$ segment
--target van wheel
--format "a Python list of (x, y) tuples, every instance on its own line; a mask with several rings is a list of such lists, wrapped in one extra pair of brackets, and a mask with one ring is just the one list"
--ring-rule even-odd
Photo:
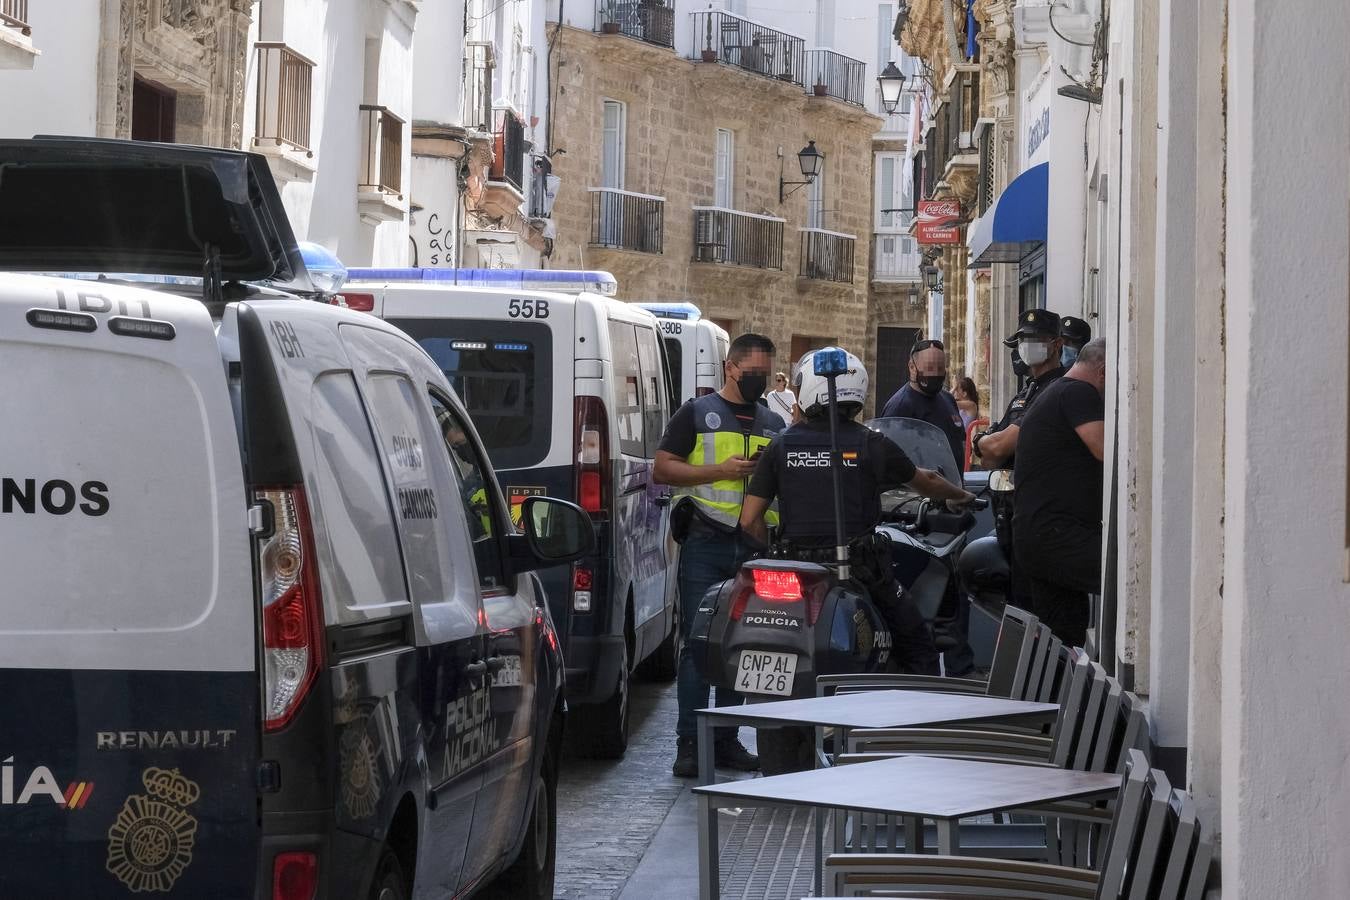
[(601, 703), (576, 707), (573, 714), (576, 719), (580, 751), (590, 756), (603, 759), (618, 759), (624, 756), (628, 744), (630, 709), (630, 687), (629, 654), (626, 641), (624, 647), (617, 683), (611, 696)]
[(641, 664), (640, 669), (643, 676), (654, 681), (668, 682), (677, 678), (679, 659), (683, 643), (678, 613), (672, 619), (671, 631), (651, 655)]
[(556, 768), (552, 750), (548, 750), (536, 778), (533, 804), (522, 849), (516, 861), (503, 874), (499, 883), (507, 890), (507, 896), (524, 900), (552, 900), (554, 895), (556, 847)]
[(386, 846), (382, 853), (370, 894), (370, 900), (408, 900), (410, 895), (405, 882), (401, 864), (396, 854)]
[(768, 776), (808, 770), (814, 768), (814, 735), (812, 729), (793, 725), (792, 727), (760, 728), (756, 730), (756, 745), (762, 775)]

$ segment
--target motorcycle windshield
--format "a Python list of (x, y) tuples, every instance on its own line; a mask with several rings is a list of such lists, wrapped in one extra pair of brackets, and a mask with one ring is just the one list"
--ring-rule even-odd
[(907, 418), (879, 418), (865, 422), (866, 426), (884, 435), (903, 450), (916, 466), (936, 471), (959, 488), (962, 484), (962, 474), (952, 453), (949, 439), (938, 427), (928, 422)]

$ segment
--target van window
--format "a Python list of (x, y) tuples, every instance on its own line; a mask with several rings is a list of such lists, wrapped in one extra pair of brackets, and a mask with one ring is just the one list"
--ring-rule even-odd
[(645, 457), (654, 458), (658, 444), (664, 431), (667, 419), (666, 374), (662, 367), (659, 339), (653, 329), (639, 325), (636, 329), (641, 376), (644, 433), (646, 437)]
[(500, 539), (504, 530), (499, 518), (499, 510), (495, 502), (491, 468), (480, 455), (470, 436), (470, 430), (458, 414), (440, 397), (430, 394), (430, 402), (440, 430), (441, 442), (435, 450), (445, 453), (460, 496), (470, 538), (474, 548), (480, 585), (485, 590), (496, 590), (506, 585), (500, 553)]
[(494, 466), (499, 469), (525, 468), (539, 464), (547, 456), (550, 445), (552, 406), (552, 335), (548, 326), (539, 323), (444, 319), (389, 319), (391, 323), (417, 340), (447, 377), (474, 424)]
[(613, 402), (613, 413), (618, 432), (621, 452), (626, 455), (641, 457), (645, 456), (644, 430), (642, 398), (642, 375), (639, 357), (637, 336), (633, 325), (617, 321), (609, 321), (609, 327), (613, 360), (613, 380), (615, 395)]
[(679, 338), (666, 337), (663, 342), (665, 346), (670, 372), (670, 379), (672, 386), (672, 395), (678, 403), (688, 398), (681, 397), (683, 389), (682, 371), (683, 363), (683, 348)]
[(393, 513), (380, 462), (379, 451), (352, 375), (346, 372), (323, 375), (316, 380), (312, 395), (312, 425), (315, 455), (313, 487), (322, 528), (316, 530), (316, 539), (327, 538), (328, 565), (323, 566), (323, 598), (339, 624), (385, 615), (409, 603), (400, 547), (396, 534)]

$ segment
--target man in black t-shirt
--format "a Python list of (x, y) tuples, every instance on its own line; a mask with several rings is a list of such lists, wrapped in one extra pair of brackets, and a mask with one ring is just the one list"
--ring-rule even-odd
[(1090, 617), (1087, 594), (1100, 591), (1102, 548), (1102, 502), (1104, 438), (1105, 342), (1099, 338), (1084, 346), (1071, 370), (1044, 390), (1022, 419), (1014, 473), (1015, 492), (1013, 530), (1016, 560), (1029, 581), (1035, 612), (1066, 645), (1083, 646)]
[(958, 468), (964, 470), (965, 450), (965, 431), (960, 412), (952, 395), (944, 388), (947, 377), (947, 358), (944, 346), (940, 340), (926, 339), (915, 343), (911, 350), (909, 365), (910, 381), (901, 387), (885, 404), (881, 416), (910, 418), (928, 422), (940, 428), (948, 438)]

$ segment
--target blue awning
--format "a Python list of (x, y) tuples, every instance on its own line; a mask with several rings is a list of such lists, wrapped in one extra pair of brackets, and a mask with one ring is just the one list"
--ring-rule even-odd
[(969, 226), (968, 246), (972, 267), (1001, 262), (1017, 262), (1036, 245), (1047, 240), (1048, 214), (1048, 163), (1042, 163), (1018, 175), (1007, 187), (988, 210)]

